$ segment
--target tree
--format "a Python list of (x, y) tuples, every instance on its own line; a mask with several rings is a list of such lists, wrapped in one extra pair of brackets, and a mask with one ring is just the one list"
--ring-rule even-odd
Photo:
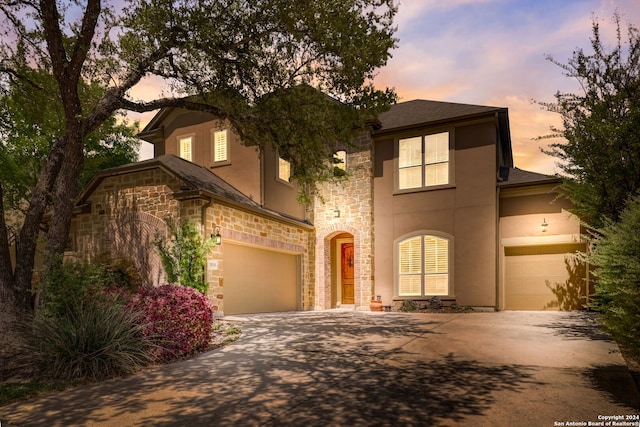
[(623, 44), (620, 25), (620, 18), (618, 14), (613, 16), (617, 31), (617, 44), (609, 50), (601, 39), (599, 23), (594, 20), (592, 28), (591, 53), (586, 53), (581, 49), (576, 50), (567, 64), (559, 63), (551, 57), (546, 58), (564, 70), (566, 76), (576, 78), (582, 90), (579, 94), (556, 92), (554, 103), (541, 103), (547, 110), (561, 114), (563, 121), (563, 129), (552, 128), (554, 135), (564, 137), (563, 141), (552, 144), (545, 153), (560, 159), (559, 167), (569, 177), (563, 185), (566, 195), (574, 203), (574, 213), (590, 226), (596, 228), (602, 227), (607, 220), (617, 221), (629, 198), (637, 193), (640, 186), (640, 34), (635, 26), (628, 24), (628, 40)]
[[(24, 298), (30, 287), (36, 238), (45, 211), (50, 205), (53, 212), (47, 230), (47, 248), (51, 267), (65, 246), (83, 165), (86, 138), (119, 110), (145, 112), (164, 107), (179, 107), (209, 112), (230, 122), (246, 143), (261, 146), (272, 143), (292, 163), (305, 192), (314, 191), (308, 185), (326, 177), (332, 153), (328, 143), (345, 143), (396, 98), (392, 90), (374, 90), (371, 80), (376, 69), (386, 63), (395, 44), (393, 21), (396, 10), (393, 0), (298, 1), (280, 0), (125, 0), (120, 12), (99, 0), (70, 1), (40, 0), (0, 0), (4, 43), (0, 47), (0, 68), (5, 80), (25, 80), (21, 72), (25, 67), (42, 69), (52, 75), (56, 83), (64, 120), (63, 132), (52, 144), (31, 194), (23, 225), (18, 236), (18, 261), (12, 278), (1, 277)], [(148, 101), (136, 100), (129, 94), (148, 75), (164, 79), (171, 94)], [(105, 90), (91, 103), (82, 103), (82, 87), (94, 83)], [(0, 258), (0, 270), (9, 267), (8, 258)]]
[(633, 352), (636, 356), (640, 356), (640, 237), (638, 232), (640, 228), (640, 196), (631, 199), (621, 214), (618, 222), (609, 224), (600, 230), (593, 243), (594, 249), (588, 260), (596, 267), (598, 307), (602, 314), (603, 322), (614, 338)]

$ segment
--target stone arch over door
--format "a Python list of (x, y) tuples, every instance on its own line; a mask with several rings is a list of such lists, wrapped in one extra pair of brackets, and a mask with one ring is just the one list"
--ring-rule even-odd
[(357, 229), (351, 226), (343, 224), (336, 224), (318, 230), (316, 244), (316, 268), (315, 309), (320, 310), (328, 309), (332, 308), (332, 285), (331, 270), (332, 266), (331, 249), (331, 242), (334, 237), (344, 233), (353, 235), (354, 265), (354, 305), (356, 310), (362, 309), (362, 267), (361, 232)]
[(159, 255), (154, 243), (157, 236), (165, 237), (168, 233), (168, 226), (163, 220), (145, 212), (134, 212), (120, 215), (116, 218), (109, 221), (107, 226), (106, 247), (107, 251), (113, 256), (131, 260), (137, 269), (145, 286), (157, 286), (167, 281)]

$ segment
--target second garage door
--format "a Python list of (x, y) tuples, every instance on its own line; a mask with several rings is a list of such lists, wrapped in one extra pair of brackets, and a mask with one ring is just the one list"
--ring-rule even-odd
[(224, 242), (223, 261), (224, 280), (223, 284), (224, 294), (224, 314), (233, 314), (293, 311), (298, 309), (299, 291), (299, 256), (292, 254)]
[(579, 250), (584, 250), (584, 245), (578, 244), (553, 245), (518, 247), (505, 247), (505, 309), (512, 310), (566, 310), (579, 309), (585, 301), (585, 270), (583, 265), (575, 264), (571, 255)]

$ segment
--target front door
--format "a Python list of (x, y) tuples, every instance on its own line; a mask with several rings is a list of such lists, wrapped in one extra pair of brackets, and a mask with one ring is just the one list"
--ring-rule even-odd
[(354, 250), (353, 243), (341, 243), (341, 286), (342, 304), (354, 304)]

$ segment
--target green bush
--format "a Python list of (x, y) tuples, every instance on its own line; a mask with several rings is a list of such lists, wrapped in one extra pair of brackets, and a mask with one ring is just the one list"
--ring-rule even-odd
[(589, 258), (590, 262), (597, 267), (595, 272), (596, 280), (597, 307), (601, 312), (604, 325), (616, 340), (637, 355), (640, 355), (640, 205), (640, 198), (636, 197), (630, 201), (621, 215), (619, 222), (611, 224), (600, 230), (600, 235), (594, 239), (594, 248)]
[(37, 288), (39, 294), (41, 309), (48, 315), (60, 315), (65, 313), (69, 304), (76, 304), (88, 295), (96, 295), (101, 293), (104, 288), (110, 284), (110, 279), (104, 268), (98, 265), (81, 262), (66, 262), (50, 273)]
[(204, 272), (207, 254), (213, 245), (213, 240), (203, 238), (200, 232), (198, 223), (191, 221), (183, 221), (179, 226), (169, 221), (169, 226), (171, 237), (169, 241), (165, 239), (159, 239), (155, 242), (157, 247), (169, 282), (178, 284), (196, 289), (205, 295), (209, 286), (204, 280)]
[(150, 344), (143, 335), (144, 326), (140, 321), (140, 316), (133, 310), (118, 302), (118, 297), (104, 293), (94, 298), (71, 298), (62, 306), (60, 311), (54, 314), (43, 311), (37, 313), (33, 320), (27, 340), (27, 347), (42, 372), (55, 378), (70, 379), (80, 379), (89, 378), (97, 380), (133, 372), (152, 361)]

